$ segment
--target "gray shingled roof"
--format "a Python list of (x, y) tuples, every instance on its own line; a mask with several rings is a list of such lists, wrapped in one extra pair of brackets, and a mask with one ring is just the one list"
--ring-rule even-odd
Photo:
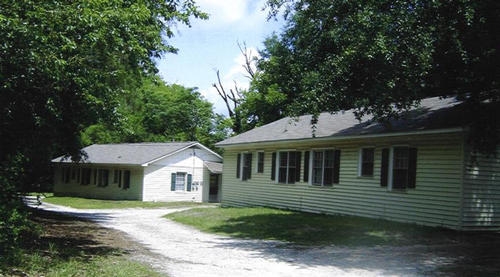
[(211, 173), (218, 174), (222, 174), (223, 168), (223, 164), (221, 163), (211, 162), (207, 162), (207, 161), (203, 163)]
[[(408, 112), (402, 114), (400, 119), (390, 121), (389, 124), (383, 124), (374, 120), (370, 117), (365, 117), (360, 121), (355, 118), (354, 110), (343, 111), (335, 114), (327, 113), (320, 114), (316, 127), (315, 138), (338, 137), (351, 137), (415, 131), (434, 130), (447, 128), (460, 127), (465, 120), (463, 111), (462, 102), (453, 98), (444, 98), (434, 97), (422, 100), (419, 107)], [(292, 140), (311, 139), (313, 135), (311, 120), (312, 115), (305, 115), (295, 119), (287, 117), (227, 139), (216, 144), (216, 146), (222, 147), (232, 145), (248, 143), (270, 142)]]
[[(143, 165), (152, 162), (156, 160), (170, 155), (186, 148), (196, 146), (205, 147), (197, 142), (174, 142), (170, 143), (135, 143), (113, 144), (96, 144), (83, 148), (82, 150), (86, 155), (85, 163), (108, 164), (137, 165)], [(71, 159), (65, 159), (65, 155), (52, 160), (52, 162), (71, 162)]]

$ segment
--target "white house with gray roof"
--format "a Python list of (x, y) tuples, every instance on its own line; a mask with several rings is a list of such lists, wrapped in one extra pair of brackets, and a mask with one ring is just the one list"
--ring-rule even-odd
[(76, 196), (105, 199), (121, 199), (151, 201), (220, 201), (220, 187), (222, 168), (222, 157), (201, 144), (197, 142), (174, 142), (170, 143), (136, 143), (114, 144), (95, 144), (82, 149), (84, 160), (76, 164), (64, 156), (59, 157), (52, 160), (55, 169), (54, 184), (54, 191), (55, 195)]
[(358, 120), (352, 110), (335, 113), (322, 113), (319, 117), (313, 133), (310, 115), (293, 118), (285, 118), (219, 142), (215, 145), (224, 149), (224, 163), (222, 187), (222, 204), (230, 206), (266, 206), (317, 213), (354, 215), (466, 230), (500, 230), (500, 146), (496, 146), (496, 156), (474, 153), (468, 143), (468, 115), (461, 101), (454, 98), (430, 98), (421, 100), (421, 105), (397, 119), (384, 123), (377, 122), (368, 117)]

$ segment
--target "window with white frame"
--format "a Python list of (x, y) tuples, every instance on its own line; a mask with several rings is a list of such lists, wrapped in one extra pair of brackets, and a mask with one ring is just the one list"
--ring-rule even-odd
[[(172, 172), (171, 175), (171, 191), (176, 191), (183, 192), (185, 191), (190, 192), (192, 188), (192, 183), (193, 175), (186, 172)], [(124, 175), (124, 189), (125, 189), (129, 188), (130, 184), (130, 171), (126, 170), (128, 171), (125, 171), (126, 175)]]
[(185, 179), (186, 173), (182, 172), (177, 172), (175, 178), (175, 191), (184, 191), (185, 189)]
[(289, 184), (293, 184), (297, 181), (300, 181), (300, 170), (301, 152), (295, 151), (283, 151), (278, 153), (277, 158), (278, 166), (278, 170), (277, 174), (279, 183)]
[(382, 150), (381, 173), (381, 186), (386, 187), (391, 190), (394, 189), (399, 189), (416, 188), (416, 177), (417, 155), (417, 148), (402, 146), (397, 146), (399, 147), (386, 148)]
[(237, 179), (240, 179), (244, 181), (250, 179), (251, 179), (252, 159), (252, 154), (250, 153), (238, 153), (237, 158), (237, 162), (236, 175)]
[(325, 150), (313, 150), (310, 155), (311, 163), (311, 179), (310, 183), (313, 185), (322, 186), (331, 186), (339, 183), (340, 154), (340, 150), (327, 149)]
[(372, 177), (374, 173), (374, 157), (375, 149), (373, 148), (363, 148), (360, 150), (359, 165), (359, 176), (368, 177)]

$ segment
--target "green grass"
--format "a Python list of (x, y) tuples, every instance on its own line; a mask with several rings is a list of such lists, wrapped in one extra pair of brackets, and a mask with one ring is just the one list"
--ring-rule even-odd
[[(44, 276), (48, 277), (67, 276), (95, 277), (106, 276), (124, 277), (133, 276), (162, 276), (145, 265), (137, 262), (132, 261), (124, 257), (118, 255), (104, 256), (97, 256), (85, 259), (77, 257), (72, 257), (68, 259), (62, 259), (53, 254), (40, 252), (24, 254), (23, 264), (17, 269), (11, 270), (10, 274), (22, 276)], [(19, 273), (27, 273), (27, 275), (22, 275)]]
[(53, 196), (42, 199), (42, 201), (48, 203), (58, 205), (66, 206), (78, 209), (113, 209), (136, 208), (149, 208), (172, 207), (186, 207), (197, 206), (201, 204), (196, 202), (148, 202), (128, 200), (106, 200), (92, 199), (73, 197), (59, 197)]
[(232, 236), (239, 238), (247, 238), (284, 241), (300, 245), (327, 245), (350, 246), (399, 245), (407, 245), (425, 243), (431, 240), (453, 240), (457, 232), (440, 229), (376, 219), (363, 218), (352, 216), (335, 216), (297, 212), (258, 207), (252, 208), (214, 208), (210, 209), (196, 208), (167, 215), (166, 217), (175, 221), (192, 226), (202, 231)]

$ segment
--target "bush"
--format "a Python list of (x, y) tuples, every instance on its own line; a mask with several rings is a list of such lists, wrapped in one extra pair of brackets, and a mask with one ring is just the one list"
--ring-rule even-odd
[(0, 256), (4, 260), (0, 262), (4, 265), (15, 263), (19, 255), (20, 247), (24, 238), (28, 236), (30, 237), (34, 232), (33, 224), (28, 220), (28, 213), (26, 209), (22, 204), (20, 200), (15, 202), (0, 203)]
[(29, 212), (27, 207), (25, 206), (19, 193), (17, 193), (12, 181), (0, 175), (0, 269), (6, 266), (15, 264), (20, 261), (21, 247), (23, 242), (37, 234), (35, 224), (28, 219)]

